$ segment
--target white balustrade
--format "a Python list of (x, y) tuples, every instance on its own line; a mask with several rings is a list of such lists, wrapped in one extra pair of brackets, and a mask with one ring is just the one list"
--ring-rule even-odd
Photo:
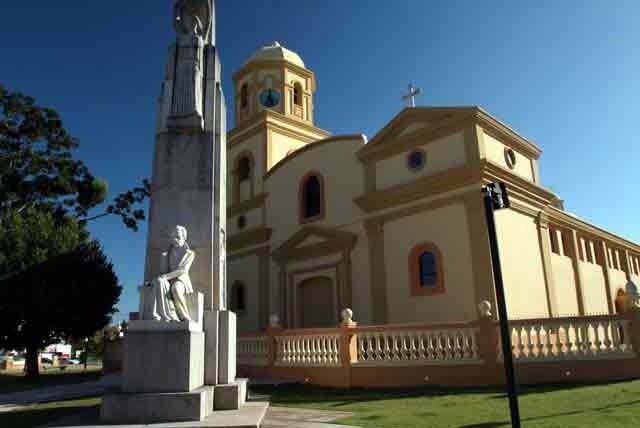
[(515, 320), (509, 322), (512, 338), (513, 355), (516, 362), (533, 362), (567, 360), (603, 359), (635, 357), (630, 340), (629, 321), (612, 316), (595, 316), (597, 317), (553, 318), (542, 320)]
[(312, 366), (321, 367), (326, 366), (333, 367), (341, 365), (340, 354), (340, 333), (329, 334), (304, 334), (282, 335), (275, 337), (276, 345), (276, 354), (275, 365), (280, 366)]
[(270, 341), (267, 336), (249, 336), (245, 337), (237, 337), (237, 361), (239, 365), (254, 366), (267, 366), (269, 362)]
[(478, 328), (458, 328), (433, 330), (417, 329), (368, 331), (357, 331), (357, 361), (353, 365), (372, 366), (398, 366), (436, 364), (455, 364), (480, 363), (476, 336)]

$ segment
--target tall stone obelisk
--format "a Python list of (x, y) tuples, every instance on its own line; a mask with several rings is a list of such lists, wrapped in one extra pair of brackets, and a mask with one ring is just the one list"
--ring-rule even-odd
[[(225, 256), (226, 195), (226, 108), (221, 85), (221, 68), (215, 44), (215, 9), (213, 0), (174, 0), (174, 25), (177, 40), (170, 46), (166, 69), (158, 104), (145, 271), (145, 285), (140, 288), (142, 319), (131, 322), (124, 344), (123, 379), (120, 392), (103, 396), (100, 418), (109, 423), (140, 423), (202, 420), (216, 415), (214, 410), (229, 410), (242, 408), (246, 394), (246, 380), (235, 379), (236, 355), (236, 321), (234, 313), (226, 309)], [(172, 315), (172, 304), (179, 308), (176, 316)], [(170, 230), (174, 230), (173, 241), (167, 239)]]
[(226, 309), (225, 256), (226, 194), (226, 106), (221, 85), (221, 69), (215, 42), (215, 8), (213, 0), (176, 0), (174, 8), (174, 26), (177, 36), (170, 48), (158, 106), (146, 259), (145, 280), (149, 281), (159, 273), (160, 254), (166, 250), (166, 235), (168, 230), (178, 224), (185, 226), (189, 233), (188, 241), (197, 255), (190, 274), (195, 289), (204, 293), (206, 311)]
[(174, 25), (177, 40), (170, 48), (158, 106), (145, 276), (145, 282), (159, 275), (159, 255), (166, 250), (166, 230), (177, 224), (184, 225), (189, 232), (188, 240), (196, 255), (190, 274), (194, 289), (204, 294), (206, 348), (205, 363), (205, 380), (208, 385), (229, 384), (235, 380), (235, 347), (236, 325), (235, 314), (226, 310), (226, 146), (226, 106), (221, 85), (221, 67), (215, 43), (215, 4), (213, 0), (176, 0), (174, 4)]

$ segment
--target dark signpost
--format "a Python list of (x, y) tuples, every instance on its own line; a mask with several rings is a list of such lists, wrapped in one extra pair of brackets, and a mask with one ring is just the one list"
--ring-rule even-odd
[(506, 208), (509, 208), (510, 204), (506, 187), (503, 183), (491, 183), (483, 186), (484, 204), (489, 237), (492, 263), (496, 294), (498, 314), (499, 318), (502, 347), (506, 379), (507, 392), (509, 400), (512, 425), (513, 428), (520, 428), (520, 420), (517, 393), (515, 385), (515, 375), (512, 351), (511, 334), (509, 328), (503, 281), (500, 261), (495, 222), (494, 211)]

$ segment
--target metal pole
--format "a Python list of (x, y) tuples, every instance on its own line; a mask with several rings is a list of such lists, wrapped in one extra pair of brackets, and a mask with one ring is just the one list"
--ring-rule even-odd
[(89, 339), (87, 338), (85, 338), (84, 355), (84, 369), (85, 373), (87, 369), (88, 351), (88, 343)]
[(483, 187), (485, 212), (488, 229), (494, 278), (501, 336), (502, 348), (506, 379), (507, 392), (509, 400), (511, 420), (513, 428), (520, 428), (520, 420), (518, 400), (515, 384), (515, 376), (512, 350), (511, 335), (509, 330), (506, 303), (497, 238), (494, 213), (494, 207), (492, 197), (492, 188)]

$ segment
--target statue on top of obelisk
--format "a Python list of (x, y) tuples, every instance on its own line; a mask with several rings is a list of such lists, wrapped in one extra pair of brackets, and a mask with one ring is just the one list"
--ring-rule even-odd
[(174, 27), (177, 34), (184, 35), (192, 35), (201, 36), (206, 42), (210, 41), (208, 37), (212, 26), (212, 6), (209, 0), (176, 0), (174, 7)]
[(204, 103), (203, 94), (205, 69), (205, 52), (204, 47), (213, 43), (213, 26), (214, 6), (211, 0), (176, 0), (174, 6), (174, 26), (177, 36), (175, 56), (175, 75), (169, 121), (168, 126), (175, 129), (201, 129), (203, 125)]

